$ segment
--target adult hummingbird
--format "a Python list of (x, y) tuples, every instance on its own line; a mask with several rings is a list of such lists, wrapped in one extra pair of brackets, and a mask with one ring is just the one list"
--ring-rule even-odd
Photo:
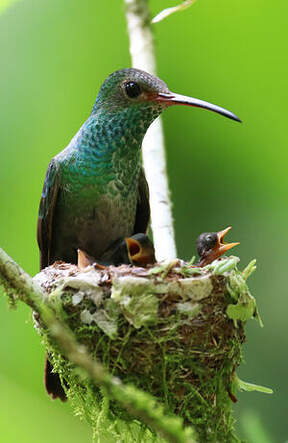
[[(90, 115), (66, 148), (53, 158), (48, 166), (40, 204), (37, 231), (37, 237), (40, 250), (40, 265), (42, 269), (57, 260), (73, 263), (77, 263), (77, 250), (81, 249), (98, 261), (105, 252), (116, 241), (147, 230), (149, 219), (149, 193), (140, 158), (142, 140), (148, 128), (155, 118), (159, 116), (163, 110), (173, 105), (183, 105), (208, 109), (240, 122), (237, 116), (225, 109), (201, 100), (173, 93), (161, 79), (137, 69), (129, 68), (114, 72), (105, 80), (101, 87)], [(54, 383), (49, 392), (53, 397), (58, 396), (57, 392), (53, 395)], [(52, 369), (48, 364), (46, 374)]]

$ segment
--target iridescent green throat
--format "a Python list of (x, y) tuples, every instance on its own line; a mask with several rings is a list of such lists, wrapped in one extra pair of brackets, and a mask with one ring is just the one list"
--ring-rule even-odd
[(143, 103), (119, 109), (108, 109), (102, 106), (94, 111), (71, 142), (69, 146), (70, 156), (73, 160), (70, 164), (69, 169), (77, 167), (78, 171), (79, 184), (84, 181), (96, 185), (105, 185), (112, 181), (119, 192), (128, 194), (135, 185), (140, 171), (140, 150), (143, 138), (148, 128), (154, 119), (160, 114), (163, 109), (162, 105), (156, 105), (149, 103)]

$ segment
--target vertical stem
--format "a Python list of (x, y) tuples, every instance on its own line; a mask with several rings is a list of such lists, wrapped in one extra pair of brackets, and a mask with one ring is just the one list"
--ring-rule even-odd
[[(159, 117), (150, 127), (143, 141), (142, 151), (143, 153), (143, 163), (146, 177), (149, 185), (150, 195), (151, 223), (157, 260), (172, 259), (176, 257), (176, 248), (174, 235), (172, 211), (168, 183), (162, 122)], [(132, 66), (156, 75), (156, 64), (154, 47), (148, 7), (148, 0), (124, 0), (126, 7), (126, 15), (130, 45), (130, 52), (132, 60)]]

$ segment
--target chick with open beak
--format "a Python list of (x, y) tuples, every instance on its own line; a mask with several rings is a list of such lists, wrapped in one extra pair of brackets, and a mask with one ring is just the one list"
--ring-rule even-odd
[[(104, 269), (106, 266), (111, 265), (118, 266), (122, 264), (130, 264), (135, 266), (144, 267), (148, 265), (152, 265), (156, 262), (154, 246), (149, 237), (143, 233), (139, 233), (127, 238), (117, 241), (101, 258), (99, 262), (93, 257), (87, 254), (85, 251), (78, 249), (78, 267), (81, 271), (88, 266), (93, 265), (100, 269)], [(109, 260), (106, 258), (109, 257)]]
[(154, 246), (152, 242), (146, 234), (140, 233), (133, 236), (124, 239), (126, 244), (128, 258), (129, 262), (135, 266), (145, 267), (148, 265), (152, 265), (156, 262)]
[(228, 243), (224, 243), (224, 238), (227, 233), (231, 228), (231, 226), (225, 229), (218, 232), (214, 232), (204, 233), (200, 234), (196, 242), (197, 251), (199, 255), (200, 259), (197, 265), (202, 267), (208, 265), (213, 261), (218, 258), (230, 249), (239, 244), (239, 242)]

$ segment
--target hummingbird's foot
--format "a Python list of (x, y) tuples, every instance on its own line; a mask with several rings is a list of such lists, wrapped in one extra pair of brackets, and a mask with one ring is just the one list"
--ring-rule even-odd
[(239, 242), (228, 243), (224, 243), (224, 238), (227, 233), (231, 228), (231, 226), (225, 229), (218, 232), (204, 233), (199, 236), (197, 240), (197, 249), (200, 259), (197, 265), (201, 267), (205, 266), (209, 264), (213, 261), (218, 258), (230, 249), (239, 244)]

